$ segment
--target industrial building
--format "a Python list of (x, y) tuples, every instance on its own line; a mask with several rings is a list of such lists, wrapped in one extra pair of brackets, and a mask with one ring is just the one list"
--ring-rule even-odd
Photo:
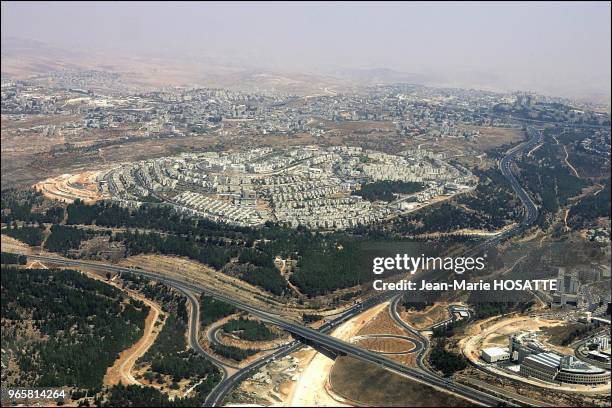
[(545, 381), (552, 382), (592, 385), (593, 384), (604, 384), (610, 381), (610, 372), (593, 366), (587, 363), (581, 361), (572, 356), (561, 356), (554, 353), (547, 352), (527, 357), (520, 366), (520, 373), (526, 377), (535, 378)]
[[(519, 372), (523, 376), (549, 382), (591, 385), (596, 384), (604, 384), (610, 381), (610, 372), (579, 360), (572, 356), (561, 355), (546, 349), (536, 338), (535, 333), (522, 332), (509, 337), (509, 357), (520, 364)], [(485, 349), (483, 353), (483, 360), (485, 357)], [(492, 351), (494, 356), (497, 351)], [(488, 359), (490, 354), (486, 353)]]
[(534, 333), (526, 332), (522, 332), (510, 336), (509, 341), (510, 354), (513, 361), (523, 362), (525, 358), (531, 355), (547, 352), (548, 350), (542, 343), (537, 340), (537, 335)]
[(489, 363), (494, 363), (502, 361), (506, 361), (510, 359), (510, 353), (507, 348), (493, 347), (489, 347), (491, 348), (486, 348), (481, 351), (481, 356), (483, 360)]
[(520, 367), (520, 374), (526, 377), (536, 378), (548, 382), (554, 382), (555, 378), (558, 373), (561, 360), (561, 356), (551, 353), (546, 352), (527, 356), (521, 364)]
[(595, 360), (603, 362), (609, 362), (610, 360), (610, 355), (609, 350), (607, 354), (604, 352), (594, 350), (588, 352), (588, 357)]

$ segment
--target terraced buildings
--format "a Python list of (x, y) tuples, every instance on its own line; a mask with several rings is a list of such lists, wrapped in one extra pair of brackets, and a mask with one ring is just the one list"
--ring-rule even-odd
[[(448, 197), (474, 187), (477, 179), (463, 167), (450, 165), (442, 155), (420, 150), (408, 151), (398, 155), (394, 155), (353, 147), (338, 146), (332, 147), (302, 146), (276, 149), (262, 148), (247, 151), (191, 153), (121, 165), (99, 176), (101, 188), (109, 192), (112, 200), (126, 206), (138, 206), (144, 202), (166, 203), (182, 213), (241, 226), (255, 226), (271, 221), (294, 227), (303, 226), (315, 229), (343, 229), (373, 223), (423, 206), (435, 198)], [(354, 194), (363, 185), (381, 181), (393, 181), (403, 183), (420, 183), (419, 191), (411, 194), (398, 194), (390, 201), (368, 200)]]

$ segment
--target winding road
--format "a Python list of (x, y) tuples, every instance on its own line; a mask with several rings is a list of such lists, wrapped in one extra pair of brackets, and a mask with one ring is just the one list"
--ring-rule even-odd
[[(348, 355), (363, 361), (368, 362), (426, 384), (452, 392), (480, 405), (495, 406), (508, 403), (507, 399), (492, 392), (486, 393), (433, 374), (427, 370), (422, 361), (429, 344), (428, 340), (413, 329), (398, 317), (396, 308), (400, 298), (395, 292), (384, 292), (350, 308), (335, 319), (326, 323), (317, 331), (301, 324), (264, 311), (212, 289), (195, 282), (178, 280), (160, 275), (155, 272), (106, 264), (38, 255), (28, 255), (29, 258), (61, 265), (82, 267), (118, 273), (125, 272), (139, 274), (166, 284), (179, 290), (186, 294), (192, 306), (189, 329), (189, 342), (195, 350), (218, 366), (224, 374), (224, 378), (208, 396), (205, 406), (219, 406), (227, 394), (239, 382), (269, 362), (293, 352), (302, 346), (298, 341), (292, 342), (269, 355), (230, 375), (224, 363), (207, 354), (200, 346), (198, 340), (199, 316), (199, 303), (193, 293), (204, 293), (257, 317), (261, 320), (277, 326), (291, 333), (300, 340), (334, 352), (338, 355)], [(374, 306), (392, 299), (392, 316), (396, 322), (419, 338), (417, 360), (418, 368), (408, 367), (382, 355), (340, 340), (327, 334), (330, 329)], [(510, 150), (499, 164), (500, 169), (521, 201), (525, 210), (521, 224), (499, 235), (489, 239), (475, 249), (485, 250), (518, 233), (535, 222), (538, 214), (537, 208), (527, 193), (520, 185), (511, 170), (511, 163), (519, 155), (539, 142), (541, 138), (537, 130), (531, 127), (527, 129), (530, 139)]]

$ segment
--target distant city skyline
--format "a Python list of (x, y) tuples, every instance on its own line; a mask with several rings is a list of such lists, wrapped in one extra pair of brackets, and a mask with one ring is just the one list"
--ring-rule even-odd
[(429, 84), (502, 90), (523, 89), (564, 96), (610, 95), (611, 53), (610, 2), (496, 3), (324, 3), (148, 3), (132, 2), (122, 3), (12, 2), (2, 2), (2, 38), (14, 37), (42, 41), (58, 47), (120, 55), (214, 61), (223, 64), (281, 72), (332, 73), (347, 69), (386, 68), (404, 73), (421, 74)]

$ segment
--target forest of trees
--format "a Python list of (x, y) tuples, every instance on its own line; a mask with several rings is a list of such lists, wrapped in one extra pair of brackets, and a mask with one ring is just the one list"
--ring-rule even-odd
[(301, 292), (310, 296), (315, 296), (325, 294), (340, 288), (355, 286), (368, 282), (373, 279), (372, 273), (360, 263), (359, 246), (357, 242), (353, 240), (336, 241), (332, 239), (326, 239), (321, 237), (313, 242), (302, 254), (295, 271), (291, 277), (291, 281), (299, 288)]
[(433, 304), (433, 302), (417, 301), (413, 301), (409, 299), (411, 298), (405, 297), (402, 300), (402, 305), (408, 310), (422, 311)]
[(556, 144), (552, 137), (547, 137), (545, 143), (529, 157), (524, 156), (522, 160), (517, 162), (520, 169), (520, 182), (540, 204), (540, 216), (537, 221), (540, 226), (546, 228), (549, 224), (550, 216), (556, 214), (560, 208), (567, 205), (569, 198), (579, 195), (584, 187), (589, 186), (588, 182), (575, 176), (567, 166), (562, 164), (565, 154), (561, 146)]
[[(322, 294), (336, 289), (354, 285), (363, 281), (364, 276), (352, 274), (349, 265), (342, 264), (352, 263), (350, 251), (333, 255), (330, 260), (334, 262), (321, 271), (322, 257), (329, 257), (325, 252), (327, 247), (338, 241), (337, 235), (349, 242), (346, 235), (338, 234), (327, 236), (312, 233), (303, 229), (292, 230), (269, 224), (256, 229), (231, 227), (226, 224), (203, 220), (195, 220), (181, 217), (169, 209), (161, 207), (144, 206), (132, 211), (110, 204), (97, 204), (89, 206), (77, 201), (68, 207), (69, 223), (95, 223), (99, 225), (146, 228), (172, 232), (177, 235), (162, 235), (158, 233), (148, 233), (128, 232), (117, 234), (113, 239), (125, 243), (128, 255), (143, 253), (157, 253), (185, 256), (211, 266), (216, 269), (222, 269), (232, 257), (238, 257), (239, 263), (248, 267), (241, 269), (239, 277), (248, 282), (278, 295), (284, 294), (287, 289), (287, 283), (273, 264), (273, 260), (277, 255), (285, 257), (292, 256), (298, 258), (298, 271), (294, 276), (296, 284), (310, 295)], [(310, 289), (307, 280), (321, 282), (318, 288)], [(254, 247), (256, 241), (260, 242)]]
[(303, 314), (302, 319), (302, 321), (306, 324), (314, 323), (315, 322), (319, 321), (324, 318), (323, 317), (322, 315), (314, 314)]
[(96, 406), (107, 407), (194, 407), (203, 406), (206, 396), (209, 392), (202, 392), (198, 389), (207, 387), (203, 383), (196, 388), (195, 396), (182, 398), (178, 397), (170, 400), (168, 396), (157, 389), (152, 387), (142, 387), (138, 385), (131, 385), (125, 386), (121, 384), (111, 387), (104, 400), (100, 399), (95, 402)]
[(467, 367), (467, 363), (465, 359), (462, 355), (446, 350), (447, 339), (440, 339), (435, 341), (434, 345), (429, 354), (429, 361), (433, 368), (442, 372), (445, 376), (449, 376), (456, 372), (464, 369)]
[(21, 241), (29, 245), (34, 246), (39, 246), (42, 242), (44, 238), (44, 228), (40, 227), (36, 227), (24, 226), (20, 227), (14, 226), (2, 230), (2, 234), (4, 234)]
[(273, 340), (279, 337), (278, 334), (273, 331), (262, 322), (242, 317), (238, 319), (233, 319), (224, 324), (222, 328), (225, 332), (234, 334), (241, 339), (249, 341), (266, 341)]
[(360, 190), (354, 191), (352, 194), (360, 196), (369, 201), (384, 201), (389, 202), (395, 200), (395, 194), (410, 194), (422, 191), (425, 187), (424, 183), (416, 182), (390, 181), (378, 181), (370, 183), (362, 185)]
[(135, 255), (143, 253), (154, 253), (172, 255), (185, 256), (210, 266), (216, 269), (220, 269), (234, 256), (238, 255), (238, 248), (231, 248), (231, 242), (221, 246), (199, 241), (193, 238), (170, 235), (163, 235), (156, 233), (140, 233), (138, 231), (134, 232), (117, 233), (112, 239), (123, 242), (126, 247), (128, 255)]
[(477, 302), (472, 305), (474, 310), (476, 319), (484, 319), (493, 316), (501, 315), (513, 312), (514, 311), (519, 311), (523, 312), (530, 308), (533, 304), (532, 300), (527, 302)]
[(247, 248), (241, 249), (239, 260), (240, 264), (250, 266), (240, 274), (240, 278), (254, 285), (262, 287), (271, 292), (277, 295), (282, 295), (287, 288), (287, 283), (273, 263), (275, 255), (265, 249), (265, 244), (261, 249), (251, 248)]
[[(47, 206), (44, 210), (42, 205), (45, 199), (41, 193), (33, 189), (25, 189), (21, 190), (15, 189), (4, 189), (1, 194), (0, 203), (2, 211), (0, 211), (2, 223), (10, 224), (15, 221), (22, 221), (28, 223), (58, 223), (64, 218), (64, 211), (63, 207), (57, 206)], [(36, 206), (37, 210), (33, 211)]]
[(183, 294), (172, 288), (162, 283), (150, 279), (141, 275), (126, 272), (122, 272), (120, 276), (125, 288), (137, 291), (142, 294), (147, 298), (161, 305), (163, 310), (171, 313), (176, 316), (186, 324), (188, 317), (186, 305), (187, 299)]
[(604, 189), (596, 195), (589, 195), (570, 208), (569, 216), (568, 217), (570, 225), (574, 228), (578, 229), (596, 225), (596, 220), (601, 217), (605, 217), (609, 219), (611, 216), (611, 180), (609, 177), (604, 184)]
[(232, 306), (224, 302), (215, 299), (210, 296), (202, 294), (200, 301), (200, 323), (203, 328), (225, 317), (237, 312), (237, 310)]
[[(2, 348), (17, 361), (19, 369), (18, 382), (12, 386), (61, 387), (69, 386), (82, 389), (97, 390), (102, 386), (102, 380), (106, 371), (121, 351), (130, 346), (141, 336), (148, 307), (141, 302), (124, 297), (121, 291), (102, 282), (88, 278), (83, 274), (73, 270), (37, 269), (18, 269), (2, 266), (1, 275)], [(25, 335), (28, 321), (33, 323), (33, 335)]]
[(284, 294), (287, 287), (287, 282), (281, 275), (278, 269), (266, 267), (254, 267), (252, 268), (248, 268), (245, 272), (240, 275), (240, 278), (249, 283), (263, 288), (272, 293), (278, 295)]
[[(315, 296), (369, 281), (372, 277), (361, 269), (355, 274), (355, 245), (359, 240), (346, 233), (336, 233), (325, 235), (311, 232), (303, 228), (291, 229), (268, 223), (257, 229), (231, 226), (226, 224), (180, 216), (170, 208), (160, 206), (146, 205), (131, 210), (107, 203), (87, 205), (77, 200), (67, 207), (68, 224), (99, 225), (109, 227), (124, 227), (149, 230), (148, 232), (128, 231), (114, 234), (110, 239), (124, 244), (127, 256), (148, 253), (184, 256), (210, 266), (216, 269), (225, 271), (231, 259), (237, 257), (239, 268), (227, 269), (237, 273), (237, 277), (279, 296), (289, 293), (287, 283), (273, 263), (275, 256), (297, 259), (297, 268), (291, 279), (308, 296)], [(62, 225), (53, 225), (45, 246), (48, 250), (65, 254), (70, 250), (79, 248), (82, 242), (101, 232)], [(40, 243), (43, 237), (42, 230), (32, 230), (30, 242)], [(340, 242), (347, 250), (339, 251), (334, 247)], [(20, 236), (25, 234), (26, 230), (19, 232), (9, 232)], [(39, 231), (41, 237), (35, 238)]]
[[(166, 315), (163, 328), (150, 348), (137, 362), (139, 366), (148, 365), (149, 369), (142, 375), (150, 381), (164, 383), (164, 376), (169, 376), (173, 380), (169, 387), (178, 387), (178, 382), (186, 378), (193, 383), (203, 381), (196, 388), (196, 399), (202, 400), (221, 379), (221, 373), (218, 368), (193, 350), (189, 348), (186, 339), (188, 316), (186, 305), (187, 299), (185, 295), (180, 292), (161, 283), (140, 275), (129, 273), (122, 273), (121, 277), (124, 287), (137, 291), (161, 306)], [(177, 403), (184, 404), (184, 400)]]
[(474, 194), (460, 196), (456, 202), (467, 207), (471, 210), (475, 211), (484, 216), (488, 228), (498, 229), (504, 226), (515, 219), (519, 213), (519, 202), (512, 189), (511, 185), (498, 169), (493, 168), (485, 170), (475, 169), (474, 173), (479, 179), (479, 183), (475, 190)]
[(184, 379), (190, 379), (195, 382), (207, 376), (207, 381), (210, 387), (207, 391), (207, 394), (221, 378), (221, 374), (217, 367), (191, 349), (188, 349), (185, 337), (187, 327), (185, 323), (173, 315), (169, 314), (160, 333), (152, 346), (138, 361), (139, 364), (150, 363), (151, 372), (170, 376), (174, 382), (178, 382)]
[[(144, 205), (136, 209), (127, 209), (108, 203), (85, 204), (77, 200), (67, 208), (68, 224), (94, 224), (110, 227), (136, 228), (130, 231), (115, 233), (110, 239), (122, 243), (125, 248), (125, 255), (152, 254), (184, 256), (246, 281), (278, 296), (286, 296), (291, 293), (287, 282), (272, 261), (278, 256), (296, 261), (290, 280), (301, 292), (310, 297), (328, 294), (336, 290), (366, 284), (374, 278), (370, 271), (363, 267), (363, 260), (359, 258), (361, 245), (374, 239), (390, 240), (395, 236), (423, 232), (433, 229), (452, 229), (473, 227), (494, 228), (499, 227), (494, 215), (482, 214), (478, 211), (468, 211), (458, 205), (444, 204), (398, 220), (387, 230), (364, 228), (349, 231), (324, 234), (310, 231), (302, 227), (292, 230), (269, 222), (257, 228), (237, 227), (205, 220), (199, 220), (179, 215), (170, 208), (156, 205)], [(54, 225), (46, 249), (62, 253), (78, 247), (83, 240), (91, 238), (98, 231), (78, 229), (74, 227)], [(511, 216), (509, 199), (495, 202), (485, 196), (497, 189), (505, 190), (505, 186), (497, 185), (505, 181), (499, 174), (492, 171), (481, 174), (489, 186), (476, 189), (499, 213), (499, 223), (502, 216)], [(348, 299), (353, 295), (347, 294), (337, 301)]]
[(475, 174), (479, 177), (480, 181), (474, 192), (462, 195), (449, 201), (400, 218), (394, 222), (394, 230), (403, 234), (421, 234), (435, 232), (446, 232), (464, 229), (482, 229), (493, 230), (501, 228), (514, 220), (520, 212), (518, 202), (508, 182), (496, 168), (487, 170), (475, 170)]
[(61, 225), (55, 224), (51, 226), (51, 233), (45, 243), (45, 248), (50, 251), (64, 254), (71, 249), (78, 249), (80, 246), (82, 241), (89, 239), (93, 236), (90, 232), (80, 229), (72, 227), (68, 227)]
[(252, 349), (245, 349), (232, 346), (228, 346), (215, 343), (211, 344), (211, 349), (217, 354), (225, 358), (233, 360), (239, 362), (258, 352), (258, 350)]
[(257, 230), (229, 225), (212, 221), (181, 216), (169, 207), (149, 205), (144, 205), (134, 210), (121, 207), (115, 204), (102, 202), (89, 205), (77, 200), (68, 206), (67, 211), (68, 216), (67, 223), (72, 224), (98, 225), (108, 227), (123, 227), (154, 230), (172, 233), (182, 236), (205, 239), (226, 238), (238, 242), (251, 241), (259, 237)]
[(1, 261), (0, 262), (2, 264), (10, 264), (25, 265), (27, 262), (27, 256), (23, 255), (9, 253), (1, 252), (0, 257)]

